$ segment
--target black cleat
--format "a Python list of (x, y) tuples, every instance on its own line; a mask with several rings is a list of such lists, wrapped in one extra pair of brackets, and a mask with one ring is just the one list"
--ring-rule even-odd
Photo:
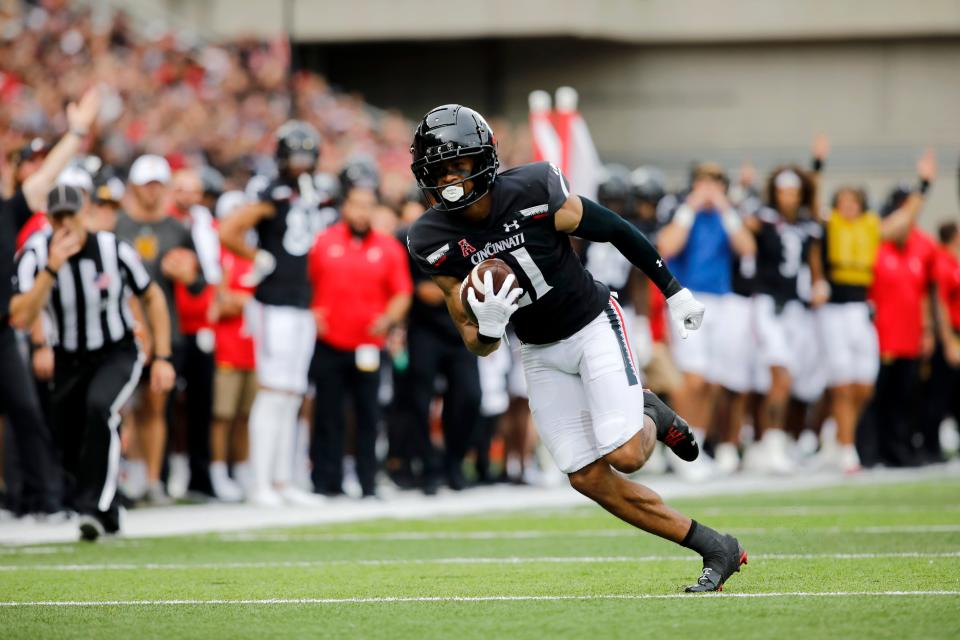
[(106, 530), (100, 519), (93, 515), (84, 514), (80, 516), (79, 521), (80, 540), (94, 542), (100, 537), (106, 535)]
[(699, 447), (689, 424), (651, 391), (645, 389), (643, 393), (644, 401), (644, 413), (652, 418), (657, 430), (657, 439), (665, 444), (681, 459), (689, 462), (695, 460), (699, 454)]
[(687, 587), (685, 591), (690, 593), (711, 592), (721, 592), (725, 583), (734, 573), (739, 572), (741, 566), (748, 563), (747, 553), (735, 538), (727, 534), (723, 538), (723, 548), (712, 554), (703, 557), (704, 565), (701, 575), (696, 584)]

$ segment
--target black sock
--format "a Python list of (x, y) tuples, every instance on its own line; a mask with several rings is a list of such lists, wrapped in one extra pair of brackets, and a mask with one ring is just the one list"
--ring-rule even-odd
[(722, 548), (720, 542), (722, 535), (711, 528), (692, 519), (690, 528), (684, 539), (680, 544), (685, 547), (695, 551), (703, 557)]
[(673, 422), (676, 414), (671, 408), (652, 392), (648, 390), (644, 390), (644, 413), (652, 419), (655, 425), (658, 440), (662, 441)]

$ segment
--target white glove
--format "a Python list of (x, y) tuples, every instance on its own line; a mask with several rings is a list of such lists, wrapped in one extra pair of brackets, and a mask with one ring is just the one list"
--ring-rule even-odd
[(265, 250), (260, 249), (256, 253), (253, 263), (253, 267), (251, 271), (241, 279), (241, 285), (245, 287), (256, 287), (269, 275), (275, 270), (276, 264), (276, 260), (274, 256)]
[(518, 287), (511, 290), (515, 277), (512, 273), (506, 277), (499, 292), (494, 292), (492, 275), (489, 271), (484, 274), (484, 301), (478, 301), (474, 288), (470, 287), (468, 291), (468, 301), (477, 319), (479, 328), (479, 334), (490, 339), (498, 339), (502, 337), (511, 316), (518, 308), (517, 299), (523, 295), (523, 290)]
[(666, 299), (672, 318), (677, 327), (681, 338), (687, 338), (688, 330), (697, 330), (701, 325), (706, 307), (694, 298), (692, 294), (686, 287)]

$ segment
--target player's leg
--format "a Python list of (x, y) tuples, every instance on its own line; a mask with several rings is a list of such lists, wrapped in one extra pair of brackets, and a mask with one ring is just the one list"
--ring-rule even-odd
[(645, 486), (626, 479), (616, 473), (605, 460), (598, 460), (581, 469), (569, 474), (570, 483), (577, 491), (590, 498), (612, 514), (631, 525), (695, 551), (703, 557), (703, 571), (696, 585), (686, 588), (692, 592), (720, 591), (725, 581), (747, 561), (747, 555), (736, 539), (729, 535), (721, 534), (707, 526), (692, 520), (665, 504), (658, 494)]

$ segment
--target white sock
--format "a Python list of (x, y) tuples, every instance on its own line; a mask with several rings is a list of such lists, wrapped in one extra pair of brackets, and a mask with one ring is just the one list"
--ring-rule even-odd
[(125, 472), (125, 479), (123, 483), (123, 489), (127, 496), (135, 500), (142, 498), (145, 494), (148, 488), (147, 467), (145, 461), (141, 459), (127, 459), (124, 464)]
[(229, 480), (227, 467), (225, 462), (221, 461), (211, 461), (209, 469), (212, 483), (216, 484), (218, 482)]
[(283, 400), (283, 407), (275, 416), (276, 424), (276, 448), (274, 452), (273, 479), (278, 486), (285, 487), (290, 484), (293, 476), (293, 467), (296, 455), (298, 423), (298, 414), (302, 399), (298, 396), (285, 394)]
[(295, 452), (293, 482), (296, 486), (307, 491), (312, 491), (311, 468), (311, 464), (309, 456), (310, 436), (310, 425), (308, 420), (302, 417), (298, 419), (297, 435), (297, 439)]
[(284, 418), (287, 394), (262, 389), (258, 392), (250, 413), (249, 426), (250, 459), (254, 493), (271, 491), (271, 481), (274, 476), (273, 470)]
[(233, 465), (233, 478), (243, 490), (245, 494), (249, 495), (254, 490), (253, 481), (253, 475), (251, 465), (248, 459)]

